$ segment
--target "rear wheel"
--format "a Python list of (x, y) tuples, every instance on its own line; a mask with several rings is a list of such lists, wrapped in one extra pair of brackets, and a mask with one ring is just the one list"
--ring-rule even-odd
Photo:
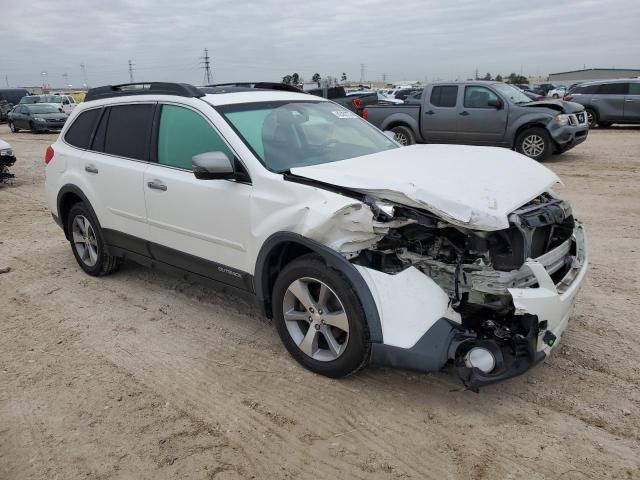
[(80, 267), (89, 275), (98, 276), (106, 275), (112, 273), (118, 269), (119, 263), (119, 259), (107, 253), (100, 228), (92, 213), (84, 203), (76, 203), (70, 210), (67, 220), (67, 230), (69, 233), (70, 242), (73, 253)]
[(273, 292), (274, 319), (280, 338), (291, 355), (306, 368), (316, 373), (335, 378), (346, 376), (356, 372), (366, 365), (370, 351), (370, 340), (365, 315), (359, 300), (348, 280), (337, 270), (327, 266), (319, 256), (311, 254), (301, 257), (288, 264), (281, 272), (276, 281)]
[(549, 158), (552, 153), (552, 142), (545, 128), (539, 127), (535, 127), (523, 131), (518, 137), (516, 141), (516, 150), (521, 153), (535, 160), (542, 162)]
[(411, 129), (405, 126), (397, 126), (390, 129), (395, 133), (396, 141), (402, 145), (407, 146), (412, 145), (416, 143), (415, 137)]

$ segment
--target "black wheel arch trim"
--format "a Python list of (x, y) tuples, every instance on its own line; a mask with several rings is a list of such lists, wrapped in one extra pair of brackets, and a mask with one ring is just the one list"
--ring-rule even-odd
[(75, 185), (71, 184), (66, 184), (58, 191), (56, 202), (58, 217), (60, 220), (59, 224), (63, 230), (68, 241), (70, 239), (66, 220), (62, 215), (62, 201), (65, 195), (69, 193), (72, 193), (78, 196), (87, 207), (97, 223), (98, 228), (101, 228), (99, 220), (91, 204), (91, 203), (81, 189)]
[(266, 316), (272, 317), (271, 294), (272, 285), (269, 284), (269, 274), (267, 266), (280, 245), (288, 243), (295, 243), (307, 248), (322, 257), (328, 265), (339, 270), (349, 280), (360, 300), (364, 311), (372, 343), (382, 343), (383, 339), (380, 318), (374, 298), (366, 282), (357, 270), (355, 266), (337, 252), (320, 243), (293, 232), (275, 232), (263, 244), (257, 257), (254, 279), (255, 293), (259, 303), (262, 307)]

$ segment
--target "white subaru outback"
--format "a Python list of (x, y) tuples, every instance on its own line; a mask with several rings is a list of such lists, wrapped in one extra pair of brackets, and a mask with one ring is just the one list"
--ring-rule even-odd
[(61, 226), (80, 267), (91, 276), (113, 273), (124, 259), (234, 288), (253, 296), (273, 321), (288, 352), (309, 370), (335, 378), (353, 373), (369, 363), (434, 372), (451, 363), (466, 386), (472, 389), (521, 374), (546, 356), (564, 331), (588, 266), (584, 229), (573, 217), (569, 205), (550, 190), (560, 180), (547, 167), (508, 149), (449, 145), (417, 145), (405, 148), (341, 105), (275, 84), (242, 84), (196, 88), (185, 84), (153, 83), (94, 88), (73, 112), (56, 142), (46, 150), (46, 196), (55, 221)]

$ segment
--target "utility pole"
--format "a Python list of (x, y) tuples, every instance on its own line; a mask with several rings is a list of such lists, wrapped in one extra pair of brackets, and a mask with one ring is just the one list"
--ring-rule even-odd
[(360, 83), (362, 83), (364, 82), (365, 72), (365, 65), (363, 62), (361, 65)]
[(86, 70), (86, 66), (83, 60), (80, 64), (81, 69), (83, 77), (84, 85), (86, 87), (88, 87), (88, 82)]
[(64, 88), (67, 88), (69, 84), (68, 79), (69, 74), (65, 72), (62, 76), (63, 76), (65, 82), (64, 83)]
[(5, 75), (5, 77), (6, 87), (9, 88), (9, 84), (8, 75)]
[(212, 83), (212, 77), (210, 65), (210, 58), (208, 54), (208, 50), (206, 47), (204, 50), (204, 56), (200, 58), (204, 61), (200, 62), (204, 71), (204, 85), (208, 85)]
[(479, 72), (477, 68), (476, 67), (475, 74), (475, 80), (478, 80), (479, 78)]
[(132, 63), (132, 60), (128, 60), (128, 67), (130, 83), (134, 83), (134, 75), (133, 77), (134, 68), (132, 68), (136, 65)]
[(386, 73), (383, 73), (382, 77), (382, 81), (385, 82), (386, 82)]

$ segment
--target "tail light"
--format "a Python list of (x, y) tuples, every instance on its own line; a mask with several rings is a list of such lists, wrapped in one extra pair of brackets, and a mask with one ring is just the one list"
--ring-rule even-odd
[(368, 109), (365, 108), (362, 112), (362, 118), (366, 120), (368, 119)]
[(55, 153), (54, 150), (51, 145), (49, 146), (48, 146), (46, 150), (44, 159), (45, 163), (45, 165), (48, 165), (53, 158)]
[(360, 98), (356, 98), (352, 99), (352, 101), (353, 106), (357, 109), (360, 109), (362, 106), (362, 102)]
[(573, 95), (565, 95), (563, 99), (563, 100), (567, 101), (571, 101), (574, 98)]

